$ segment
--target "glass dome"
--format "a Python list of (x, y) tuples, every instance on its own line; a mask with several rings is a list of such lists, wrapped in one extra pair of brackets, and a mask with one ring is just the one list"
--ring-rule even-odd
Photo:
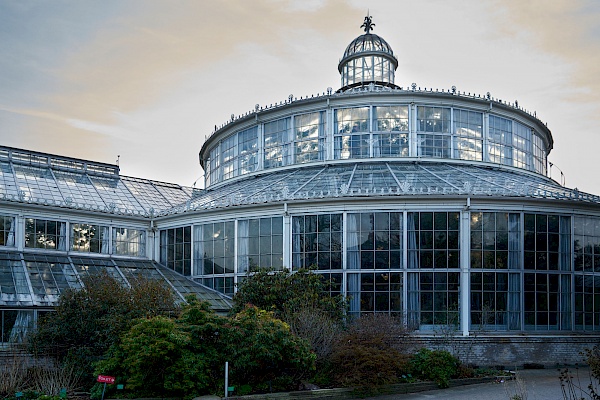
[(367, 16), (362, 26), (366, 33), (356, 38), (348, 45), (338, 66), (338, 70), (341, 75), (342, 87), (340, 91), (353, 87), (371, 83), (387, 86), (394, 86), (394, 75), (398, 62), (390, 46), (384, 39), (377, 35), (370, 32), (375, 25), (372, 22), (371, 16)]
[(375, 34), (370, 33), (361, 35), (353, 40), (347, 47), (342, 58), (342, 62), (358, 53), (372, 52), (385, 53), (394, 58), (395, 59), (393, 52), (389, 44), (382, 38)]

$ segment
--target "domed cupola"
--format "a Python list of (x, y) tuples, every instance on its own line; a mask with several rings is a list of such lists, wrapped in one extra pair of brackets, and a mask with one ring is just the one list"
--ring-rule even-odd
[(395, 87), (394, 80), (395, 71), (397, 68), (398, 62), (389, 44), (381, 37), (370, 32), (376, 26), (372, 21), (372, 16), (366, 16), (361, 28), (364, 28), (365, 34), (361, 35), (356, 38), (348, 45), (338, 66), (338, 69), (341, 75), (341, 91), (354, 87), (372, 83), (385, 86), (390, 86)]

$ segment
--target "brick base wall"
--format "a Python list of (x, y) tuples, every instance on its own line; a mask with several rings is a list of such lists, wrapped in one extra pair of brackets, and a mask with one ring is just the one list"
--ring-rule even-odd
[(525, 364), (530, 363), (542, 364), (547, 367), (553, 367), (559, 365), (584, 364), (584, 358), (581, 353), (586, 349), (590, 349), (595, 345), (600, 344), (600, 336), (490, 336), (466, 337), (460, 336), (440, 338), (434, 337), (418, 337), (415, 347), (426, 347), (432, 349), (445, 349), (460, 358), (462, 362), (475, 364), (481, 366), (502, 366), (506, 368), (521, 367)]

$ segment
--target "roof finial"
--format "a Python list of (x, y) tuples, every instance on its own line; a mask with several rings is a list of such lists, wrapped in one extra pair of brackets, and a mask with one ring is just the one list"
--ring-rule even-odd
[(376, 24), (372, 23), (372, 18), (369, 14), (369, 10), (368, 13), (364, 20), (363, 24), (361, 26), (367, 34), (369, 34), (371, 30), (376, 26), (374, 25)]

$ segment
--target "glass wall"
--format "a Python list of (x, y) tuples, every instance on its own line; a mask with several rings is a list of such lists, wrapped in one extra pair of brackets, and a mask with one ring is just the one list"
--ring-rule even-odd
[(109, 227), (101, 225), (81, 223), (70, 223), (70, 234), (71, 248), (73, 251), (108, 254), (109, 252)]
[(294, 117), (294, 151), (295, 163), (304, 163), (319, 160), (324, 160), (326, 128), (326, 113), (325, 111), (311, 113), (298, 115)]
[(294, 269), (315, 267), (319, 270), (337, 270), (342, 268), (342, 214), (321, 214), (317, 215), (294, 216), (292, 220), (292, 268)]
[(479, 112), (457, 109), (453, 109), (454, 123), (454, 132), (456, 144), (454, 158), (466, 160), (483, 161), (483, 114)]
[(4, 216), (0, 215), (0, 246), (7, 246), (11, 247), (15, 246), (15, 218), (11, 216)]
[(573, 244), (574, 260), (574, 268), (575, 272), (574, 281), (575, 303), (574, 301), (575, 329), (580, 330), (600, 330), (600, 276), (596, 276), (596, 273), (600, 272), (600, 218), (584, 217), (575, 217), (573, 222), (574, 246)]
[(348, 61), (342, 66), (341, 77), (342, 87), (343, 87), (363, 82), (374, 82), (393, 83), (395, 72), (394, 66), (388, 58), (380, 56), (369, 55), (353, 59)]
[(239, 273), (253, 272), (260, 268), (265, 268), (279, 270), (283, 268), (283, 217), (267, 217), (265, 218), (238, 220), (238, 242), (237, 246), (238, 268)]
[(510, 120), (492, 115), (489, 115), (489, 132), (488, 155), (491, 162), (508, 165), (513, 165), (512, 146), (512, 121)]
[[(472, 161), (484, 161), (512, 166), (546, 174), (547, 148), (539, 133), (521, 122), (489, 113), (456, 107), (447, 107), (420, 105), (413, 108), (407, 104), (379, 105), (335, 108), (331, 111), (332, 121), (331, 128), (327, 124), (328, 111), (324, 110), (303, 114), (292, 115), (260, 124), (234, 134), (222, 140), (209, 149), (205, 165), (207, 185), (256, 171), (260, 168), (267, 170), (273, 168), (316, 161), (400, 157), (450, 158)], [(262, 161), (258, 162), (258, 145), (262, 148)], [(262, 128), (261, 143), (258, 143), (258, 133)]]
[(25, 340), (29, 332), (34, 326), (34, 310), (14, 310), (0, 310), (0, 344), (8, 344), (23, 343)]
[(477, 271), (470, 273), (470, 300), (471, 304), (470, 321), (471, 329), (480, 330), (520, 330), (521, 279), (520, 272), (522, 268), (521, 253), (520, 214), (516, 213), (496, 212), (472, 212), (470, 226), (471, 233), (470, 264), (471, 271)]
[(188, 226), (164, 230), (160, 231), (160, 262), (164, 265), (183, 275), (190, 276), (191, 274), (191, 227)]
[(145, 231), (138, 229), (123, 227), (115, 227), (113, 230), (113, 254), (117, 255), (141, 257), (145, 257), (146, 247), (146, 240)]
[(366, 158), (370, 157), (370, 141), (371, 137), (370, 132), (369, 107), (361, 107), (357, 108), (338, 109), (334, 111), (334, 159)]
[(417, 152), (419, 157), (451, 158), (451, 137), (450, 133), (451, 121), (451, 108), (427, 107), (419, 106), (417, 109), (417, 131), (419, 132), (417, 136)]
[(203, 224), (194, 226), (194, 263), (195, 267), (194, 276), (202, 277), (201, 282), (205, 285), (226, 294), (232, 295), (233, 291), (235, 259), (235, 221), (228, 221)]
[(263, 124), (264, 134), (264, 167), (265, 169), (287, 165), (292, 163), (291, 157), (292, 153), (290, 148), (291, 144), (291, 118), (288, 117)]
[(49, 250), (59, 250), (66, 251), (66, 223), (61, 221), (27, 218), (25, 221), (25, 248), (37, 248)]
[(373, 147), (373, 157), (409, 157), (409, 127), (408, 106), (378, 106), (373, 108), (373, 131), (378, 133), (373, 135), (375, 139), (372, 141)]
[(531, 129), (518, 122), (514, 122), (513, 125), (514, 130), (513, 135), (513, 159), (515, 167), (526, 169), (530, 169), (530, 163), (529, 156), (532, 152), (531, 147)]

